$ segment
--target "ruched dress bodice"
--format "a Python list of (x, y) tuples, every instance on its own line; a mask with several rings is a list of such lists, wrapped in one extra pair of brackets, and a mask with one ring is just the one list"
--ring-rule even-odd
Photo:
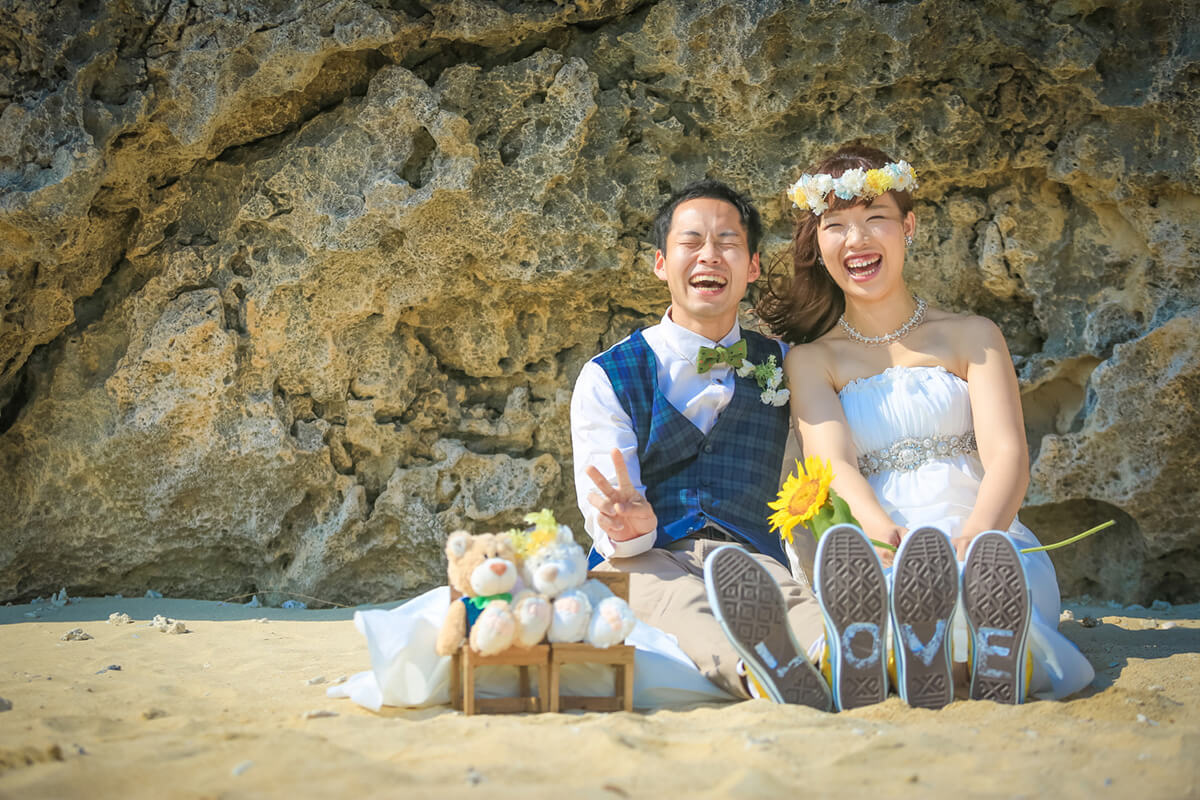
[[(882, 463), (866, 477), (892, 520), (911, 529), (917, 525), (930, 524), (940, 527), (950, 536), (957, 536), (975, 501), (984, 472), (973, 444), (964, 447), (962, 442), (973, 438), (973, 420), (966, 381), (940, 367), (893, 367), (879, 374), (851, 382), (838, 394), (859, 456)], [(908, 443), (912, 447), (900, 449), (896, 467), (888, 468), (884, 452), (900, 443)], [(1033, 546), (1038, 544), (1030, 532), (1022, 528)]]

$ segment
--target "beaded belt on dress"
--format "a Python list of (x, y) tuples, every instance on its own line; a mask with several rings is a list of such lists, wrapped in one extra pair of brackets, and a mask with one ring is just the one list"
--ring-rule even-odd
[(861, 473), (865, 476), (891, 470), (913, 470), (930, 461), (940, 458), (963, 455), (977, 450), (976, 438), (973, 431), (961, 435), (939, 436), (900, 439), (889, 446), (869, 453), (858, 458), (858, 466)]

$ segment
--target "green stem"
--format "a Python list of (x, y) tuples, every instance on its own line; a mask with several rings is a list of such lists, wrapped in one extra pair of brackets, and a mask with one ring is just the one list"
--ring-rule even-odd
[(885, 549), (893, 552), (897, 552), (897, 547), (891, 544), (872, 539), (870, 539), (871, 544), (876, 547)]
[(1024, 548), (1020, 550), (1021, 554), (1054, 550), (1074, 543), (1116, 524), (1114, 520), (1110, 520), (1079, 534), (1059, 542), (1044, 546)]

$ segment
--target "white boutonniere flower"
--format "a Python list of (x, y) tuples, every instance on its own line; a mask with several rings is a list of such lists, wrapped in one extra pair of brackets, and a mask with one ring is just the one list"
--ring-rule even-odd
[(784, 379), (783, 370), (777, 363), (774, 355), (770, 355), (765, 363), (756, 365), (748, 360), (743, 360), (742, 366), (737, 369), (737, 374), (742, 377), (749, 377), (753, 376), (761, 391), (759, 400), (764, 404), (779, 407), (784, 405), (790, 400), (790, 391), (783, 387)]

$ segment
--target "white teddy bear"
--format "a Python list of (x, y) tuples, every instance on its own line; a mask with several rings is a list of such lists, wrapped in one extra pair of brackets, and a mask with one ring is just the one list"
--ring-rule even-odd
[(552, 599), (552, 616), (547, 637), (550, 642), (583, 642), (598, 648), (607, 648), (624, 641), (633, 630), (636, 620), (628, 604), (616, 596), (599, 580), (587, 580), (587, 558), (582, 548), (575, 542), (569, 527), (558, 524), (556, 536), (525, 555), (520, 568), (525, 585), (539, 594)]

